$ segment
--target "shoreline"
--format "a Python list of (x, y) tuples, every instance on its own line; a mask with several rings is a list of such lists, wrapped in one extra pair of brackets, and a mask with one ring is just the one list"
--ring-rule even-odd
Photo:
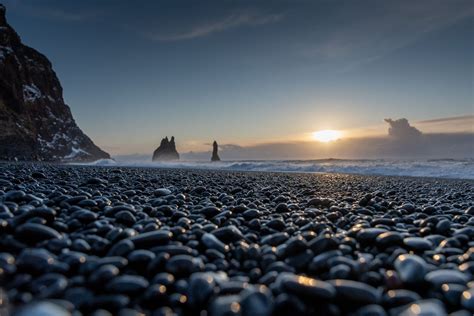
[[(474, 180), (474, 160), (469, 159), (460, 161), (452, 160), (414, 161), (380, 160), (328, 160), (304, 160), (290, 161), (268, 160), (255, 161), (251, 160), (225, 161), (218, 162), (194, 161), (152, 162), (120, 162), (108, 163), (76, 164), (79, 165), (85, 165), (108, 166), (171, 169), (208, 170), (217, 170), (247, 172), (257, 172), (325, 174), (343, 174), (366, 175), (391, 176), (403, 176), (427, 178), (452, 179), (467, 179)], [(449, 165), (439, 165), (440, 163)]]
[[(80, 166), (93, 166), (133, 168), (168, 169), (201, 170), (216, 170), (246, 172), (266, 172), (281, 173), (312, 174), (341, 174), (408, 177), (422, 178), (474, 180), (474, 158), (454, 159), (424, 159), (420, 160), (406, 159), (343, 159), (327, 158), (325, 159), (299, 160), (227, 160), (216, 162), (201, 160), (188, 160), (153, 162), (149, 161), (118, 161), (111, 159), (100, 160), (91, 162), (23, 162), (19, 161), (18, 163), (44, 164)], [(6, 161), (0, 163), (16, 163)]]
[[(276, 170), (247, 170), (243, 169), (209, 168), (172, 166), (173, 162), (166, 166), (158, 165), (161, 163), (156, 163), (156, 166), (151, 166), (152, 162), (148, 163), (145, 165), (129, 165), (125, 164), (109, 165), (96, 165), (89, 163), (74, 162), (74, 163), (41, 162), (31, 161), (32, 162), (22, 161), (14, 162), (4, 161), (0, 161), (0, 165), (5, 164), (11, 164), (20, 165), (24, 164), (33, 165), (38, 165), (70, 167), (80, 167), (103, 168), (116, 168), (161, 170), (206, 171), (224, 172), (263, 173), (288, 174), (301, 175), (349, 175), (365, 177), (387, 177), (402, 178), (425, 179), (442, 180), (465, 181), (474, 182), (474, 178), (459, 178), (447, 176), (443, 177), (416, 175), (399, 175), (393, 174), (371, 173), (341, 172), (297, 171), (292, 171), (288, 170), (284, 171)], [(231, 161), (237, 163), (244, 162), (246, 161)], [(193, 161), (182, 161), (185, 162), (195, 162)], [(178, 165), (180, 162), (176, 162)]]

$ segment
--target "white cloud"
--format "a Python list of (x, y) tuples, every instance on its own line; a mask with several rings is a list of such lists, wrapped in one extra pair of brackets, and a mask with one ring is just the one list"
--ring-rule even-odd
[(174, 41), (185, 40), (208, 36), (212, 34), (222, 32), (234, 28), (244, 26), (255, 26), (278, 22), (284, 16), (280, 14), (266, 14), (268, 15), (245, 12), (244, 13), (232, 14), (224, 18), (195, 25), (183, 31), (177, 32), (166, 32), (159, 30), (143, 32), (143, 35), (148, 38), (155, 41)]
[(396, 120), (388, 119), (383, 120), (390, 125), (388, 132), (389, 135), (398, 139), (408, 140), (412, 140), (418, 137), (422, 134), (418, 129), (410, 125), (407, 119), (403, 118)]

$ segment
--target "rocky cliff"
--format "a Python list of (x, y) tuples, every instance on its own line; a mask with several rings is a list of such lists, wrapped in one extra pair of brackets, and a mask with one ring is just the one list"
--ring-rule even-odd
[(32, 160), (55, 161), (89, 161), (111, 157), (92, 142), (90, 138), (83, 133), (74, 120), (69, 107), (63, 101), (62, 88), (49, 60), (43, 55), (30, 47), (23, 45), (16, 31), (7, 24), (4, 6), (0, 4), (0, 160)]
[(173, 135), (169, 141), (167, 136), (166, 137), (162, 139), (159, 147), (154, 151), (152, 160), (155, 161), (160, 161), (179, 160), (179, 153), (177, 152), (174, 137)]

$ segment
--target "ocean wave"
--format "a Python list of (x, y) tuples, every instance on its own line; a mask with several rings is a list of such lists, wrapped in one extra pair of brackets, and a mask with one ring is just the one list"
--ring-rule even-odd
[(91, 165), (102, 166), (139, 167), (156, 168), (173, 168), (218, 170), (241, 171), (280, 172), (305, 173), (336, 173), (380, 175), (408, 176), (445, 178), (474, 179), (474, 159), (455, 160), (451, 159), (423, 160), (352, 160), (336, 159), (260, 161), (256, 160), (240, 161), (207, 162), (197, 161), (160, 162), (142, 161), (116, 161), (109, 159), (103, 159), (89, 164)]

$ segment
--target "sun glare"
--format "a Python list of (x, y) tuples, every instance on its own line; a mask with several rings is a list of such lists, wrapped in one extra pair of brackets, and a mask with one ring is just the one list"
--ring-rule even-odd
[(342, 131), (332, 130), (323, 130), (319, 131), (316, 131), (312, 133), (312, 138), (315, 140), (322, 142), (329, 142), (334, 141), (340, 139), (342, 135)]

